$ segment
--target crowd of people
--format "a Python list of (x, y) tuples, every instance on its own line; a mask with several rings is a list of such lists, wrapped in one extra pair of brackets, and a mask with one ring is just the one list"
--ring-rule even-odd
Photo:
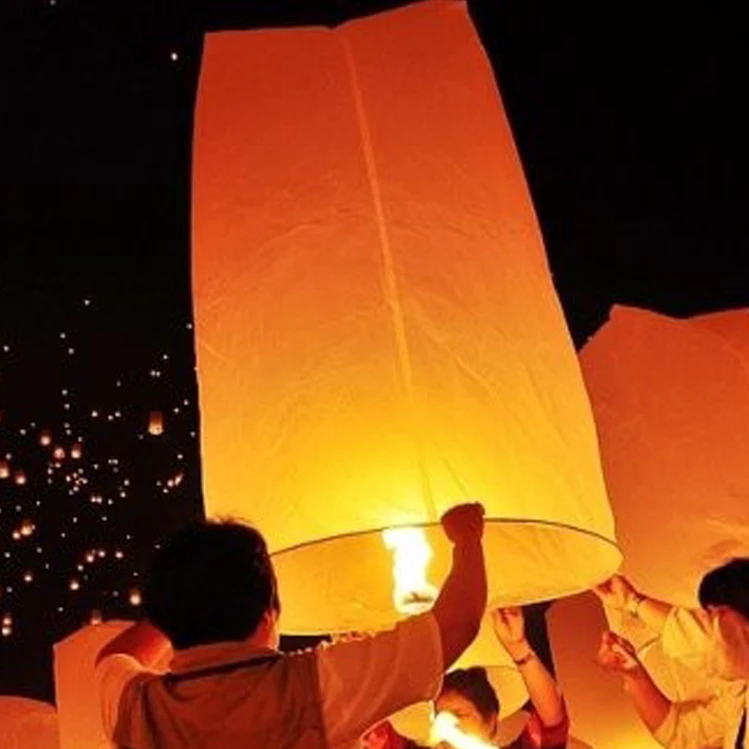
[[(282, 602), (265, 542), (259, 530), (236, 522), (205, 522), (183, 530), (163, 546), (152, 567), (144, 596), (147, 618), (122, 633), (98, 654), (96, 672), (104, 731), (114, 746), (130, 749), (218, 748), (319, 749), (415, 749), (421, 744), (398, 733), (389, 718), (409, 705), (426, 701), (432, 705), (433, 727), (449, 724), (452, 734), (432, 733), (440, 749), (501, 746), (500, 709), (503, 698), (482, 666), (450, 670), (476, 636), (487, 604), (487, 582), (482, 544), (483, 508), (475, 503), (453, 508), (442, 517), (442, 527), (452, 546), (452, 566), (432, 609), (372, 635), (342, 638), (308, 651), (286, 654), (278, 651)], [(602, 667), (619, 673), (641, 719), (655, 738), (668, 749), (746, 749), (746, 682), (749, 677), (749, 558), (736, 559), (706, 574), (699, 588), (700, 609), (689, 610), (647, 597), (619, 574), (594, 590), (607, 608), (626, 612), (657, 633), (665, 656), (688, 666), (715, 686), (708, 698), (673, 703), (659, 688), (629, 642), (615, 632), (603, 632), (598, 660)], [(528, 693), (526, 725), (510, 745), (515, 749), (562, 749), (568, 742), (569, 721), (562, 693), (550, 670), (529, 643), (522, 608), (505, 608), (491, 612), (494, 632), (521, 675)], [(171, 650), (174, 654), (167, 674), (153, 668)]]

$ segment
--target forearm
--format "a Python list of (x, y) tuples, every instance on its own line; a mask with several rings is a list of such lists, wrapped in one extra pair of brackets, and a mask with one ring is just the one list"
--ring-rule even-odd
[(664, 722), (673, 704), (658, 688), (647, 673), (644, 668), (639, 667), (625, 674), (624, 679), (624, 689), (629, 695), (639, 716), (649, 730), (654, 733)]
[(453, 664), (476, 636), (487, 601), (487, 581), (483, 549), (480, 539), (468, 543), (456, 545), (453, 550), (453, 560), (450, 572), (433, 607), (433, 612), (438, 623), (442, 640), (444, 664), (446, 669)]
[(668, 603), (637, 593), (637, 597), (633, 602), (631, 607), (635, 616), (651, 629), (658, 633), (662, 631), (669, 614), (673, 607)]
[(169, 641), (155, 626), (144, 620), (133, 625), (116, 637), (101, 650), (97, 657), (97, 663), (109, 655), (120, 654), (130, 655), (137, 660), (144, 666), (149, 667), (155, 665), (161, 658), (165, 656), (171, 646)]
[(532, 649), (526, 639), (521, 642), (505, 646), (515, 662), (523, 678), (531, 702), (543, 725), (549, 727), (558, 726), (566, 720), (566, 712), (561, 693), (552, 675), (541, 660)]

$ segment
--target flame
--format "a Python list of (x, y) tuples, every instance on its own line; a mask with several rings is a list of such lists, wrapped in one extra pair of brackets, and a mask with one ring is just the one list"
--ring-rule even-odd
[(429, 583), (426, 577), (427, 567), (432, 556), (432, 552), (422, 528), (397, 528), (383, 530), (383, 539), (387, 548), (394, 552), (393, 574), (394, 578), (393, 598), (395, 607), (398, 612), (411, 615), (423, 612), (431, 608), (437, 596), (438, 589)]
[(431, 727), (429, 744), (436, 745), (441, 742), (445, 742), (455, 749), (497, 749), (493, 745), (486, 743), (477, 737), (463, 732), (458, 725), (458, 718), (450, 712), (440, 712), (434, 717)]

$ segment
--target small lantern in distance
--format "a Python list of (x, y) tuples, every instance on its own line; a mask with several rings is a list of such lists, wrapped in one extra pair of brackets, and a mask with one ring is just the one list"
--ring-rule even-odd
[(163, 413), (158, 410), (154, 410), (149, 413), (148, 433), (154, 436), (159, 436), (163, 434), (164, 430), (164, 422)]

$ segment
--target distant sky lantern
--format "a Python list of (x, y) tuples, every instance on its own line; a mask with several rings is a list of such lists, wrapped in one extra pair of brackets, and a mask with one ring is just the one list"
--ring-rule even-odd
[(71, 450), (71, 458), (77, 460), (82, 457), (82, 445), (79, 443), (73, 443)]
[(154, 410), (149, 413), (148, 431), (150, 435), (157, 436), (162, 435), (164, 431), (164, 420), (163, 413), (158, 410)]
[(578, 364), (553, 287), (533, 208), (489, 66), (462, 3), (421, 3), (330, 29), (314, 28), (222, 33), (208, 36), (201, 77), (195, 140), (193, 272), (206, 508), (209, 514), (246, 516), (267, 534), (284, 600), (283, 628), (287, 633), (374, 629), (404, 615), (394, 606), (393, 558), (381, 531), (401, 527), (422, 528), (432, 553), (428, 582), (440, 586), (449, 565), (449, 547), (438, 528), (440, 514), (457, 503), (480, 499), (486, 508), (491, 603), (513, 604), (546, 599), (586, 588), (615, 571), (620, 559), (599, 463), (594, 427)]
[(681, 320), (672, 319), (644, 310), (615, 308), (608, 323), (595, 335), (582, 352), (581, 359), (598, 424), (603, 461), (624, 555), (624, 570), (645, 592), (678, 603), (695, 606), (697, 585), (705, 571), (736, 555), (749, 555), (749, 475), (747, 457), (749, 442), (749, 311), (743, 310)]
[(24, 471), (19, 469), (15, 471), (14, 476), (14, 480), (17, 485), (24, 485), (27, 483), (27, 479), (26, 475)]
[(55, 460), (60, 461), (64, 459), (66, 455), (65, 449), (60, 446), (56, 446), (53, 452), (53, 456)]
[(45, 429), (41, 431), (40, 435), (39, 440), (40, 445), (45, 446), (50, 446), (52, 437), (50, 430)]
[(10, 474), (10, 468), (9, 464), (7, 460), (2, 459), (0, 462), (0, 479), (5, 479), (9, 478)]

